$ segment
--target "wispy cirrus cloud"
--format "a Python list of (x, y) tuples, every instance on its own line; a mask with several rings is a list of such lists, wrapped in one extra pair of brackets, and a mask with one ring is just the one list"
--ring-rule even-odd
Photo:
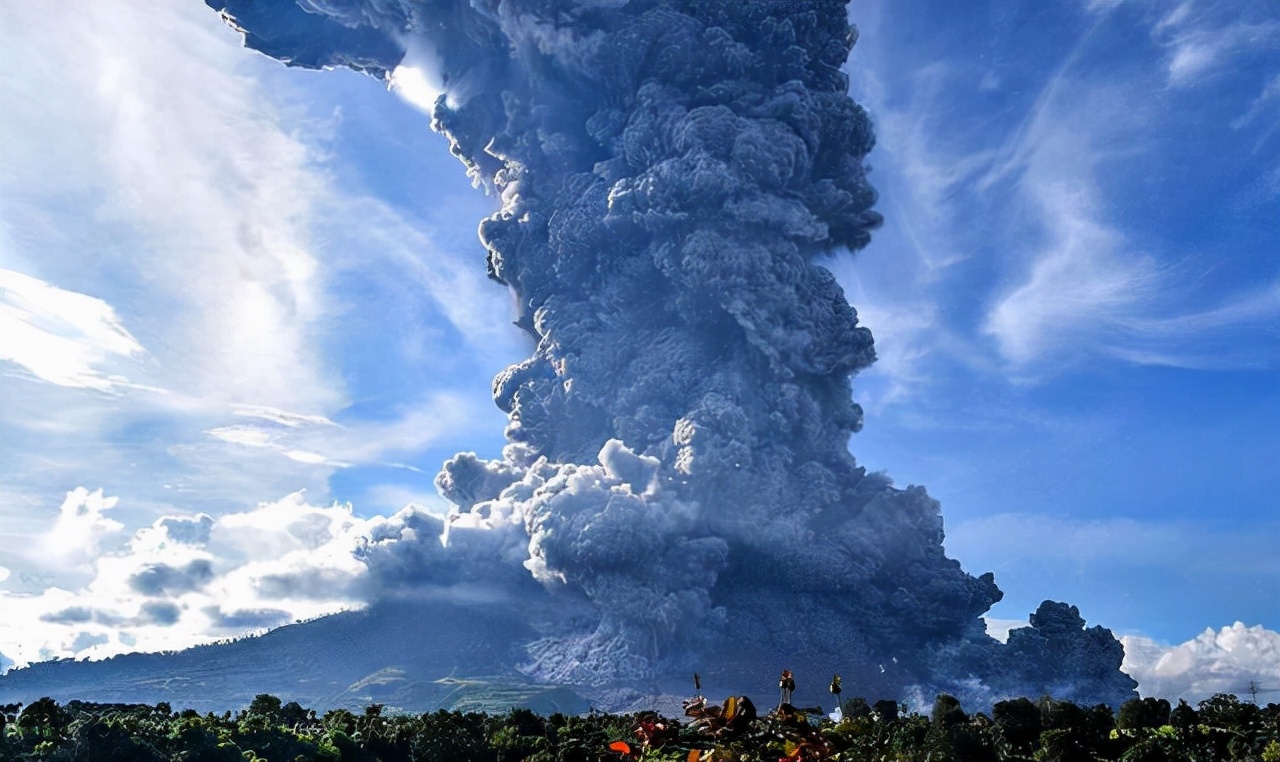
[[(470, 222), (464, 225), (473, 250), (453, 251), (424, 215), (415, 216), (338, 179), (334, 136), (346, 117), (331, 103), (312, 104), (309, 91), (276, 63), (242, 50), (235, 32), (200, 5), (147, 9), (107, 2), (76, 10), (9, 6), (0, 9), (0, 94), (14, 107), (0, 125), (7, 160), (0, 167), (0, 367), (0, 393), (13, 402), (0, 411), (0, 456), (12, 466), (4, 491), (43, 516), (54, 513), (65, 490), (78, 483), (104, 485), (128, 498), (121, 512), (158, 511), (187, 494), (212, 512), (305, 486), (322, 494), (334, 469), (393, 457), (403, 461), (488, 411), (485, 381), (519, 343), (502, 316), (510, 307), (502, 290), (485, 283), (482, 251)], [(477, 359), (457, 358), (457, 347), (482, 347)], [(269, 466), (260, 455), (264, 446), (285, 456)], [(397, 376), (405, 388), (380, 389)], [(352, 368), (356, 356), (375, 361)]]
[(1262, 6), (1250, 6), (1246, 4), (1215, 2), (1211, 0), (1184, 0), (1162, 17), (1152, 28), (1152, 37), (1167, 50), (1165, 68), (1168, 86), (1176, 88), (1191, 88), (1211, 78), (1238, 56), (1262, 49), (1275, 49), (1280, 43), (1280, 22)]
[[(7, 200), (2, 218), (12, 233), (4, 258), (7, 268), (71, 292), (90, 293), (114, 307), (155, 360), (144, 370), (151, 385), (183, 393), (307, 407), (333, 405), (343, 393), (309, 346), (309, 334), (324, 291), (308, 226), (319, 204), (331, 191), (304, 136), (287, 128), (249, 72), (254, 68), (198, 9), (163, 8), (144, 14), (102, 4), (72, 12), (20, 7), (6, 8), (5, 72), (0, 78), (8, 102), (19, 104), (1, 128), (8, 155), (0, 181)], [(53, 304), (53, 294), (43, 293), (40, 301)]]
[(1132, 97), (1139, 83), (1127, 78), (1103, 78), (1082, 66), (1101, 20), (1086, 29), (1038, 95), (1016, 130), (1009, 134), (977, 188), (1003, 197), (1004, 207), (1018, 222), (1007, 226), (1002, 276), (994, 282), (980, 331), (992, 340), (1005, 369), (1026, 380), (1094, 357), (1119, 354), (1130, 341), (1141, 339), (1141, 324), (1173, 305), (1171, 268), (1136, 236), (1125, 231), (1115, 213), (1111, 187), (1117, 168), (1145, 151), (1141, 138), (1159, 119), (1158, 106)]
[(103, 300), (87, 295), (65, 290), (18, 272), (0, 268), (0, 360), (16, 364), (42, 381), (62, 386), (108, 391), (128, 380), (119, 376), (109, 376), (104, 371), (106, 363), (116, 358), (128, 358), (144, 354), (144, 349), (125, 327), (116, 311)]
[(414, 467), (388, 458), (409, 457), (426, 446), (437, 443), (465, 428), (479, 413), (474, 407), (474, 400), (443, 392), (405, 406), (399, 416), (387, 421), (355, 421), (341, 426), (321, 416), (302, 416), (275, 410), (246, 412), (243, 408), (236, 411), (239, 416), (247, 416), (250, 420), (216, 427), (205, 432), (209, 437), (232, 445), (267, 450), (299, 463), (345, 468), (358, 464), (388, 466), (422, 472)]
[[(59, 495), (79, 483), (109, 485), (134, 497), (117, 518), (127, 523), (141, 504), (157, 509), (192, 470), (218, 473), (226, 461), (181, 461), (210, 419), (227, 418), (234, 403), (328, 412), (345, 403), (345, 385), (314, 346), (326, 291), (309, 227), (333, 191), (317, 162), (314, 136), (288, 124), (287, 113), (265, 94), (257, 62), (243, 56), (217, 20), (196, 7), (163, 6), (141, 13), (122, 4), (105, 3), (82, 9), (3, 7), (0, 90), (13, 108), (0, 125), (7, 158), (0, 168), (1, 219), (6, 354), (28, 372), (0, 374), (0, 394), (13, 402), (0, 411), (0, 455), (9, 465), (5, 487), (42, 515), (57, 510)], [(250, 482), (227, 467), (227, 498)]]
[(1087, 190), (1066, 181), (1046, 182), (1042, 179), (1031, 179), (1026, 198), (1043, 222), (1045, 242), (1032, 254), (1025, 274), (995, 298), (982, 329), (995, 340), (1000, 357), (1019, 371), (1051, 360), (1072, 360), (1110, 344), (1148, 308), (1160, 287), (1161, 273), (1153, 259), (1129, 251), (1121, 234), (1091, 213)]
[[(856, 18), (865, 31), (849, 72), (878, 125), (879, 145), (870, 160), (889, 173), (876, 175), (887, 224), (858, 263), (833, 266), (875, 333), (883, 362), (866, 374), (872, 402), (905, 398), (938, 378), (963, 373), (1038, 384), (1090, 363), (1116, 362), (1207, 369), (1271, 367), (1280, 357), (1267, 348), (1267, 324), (1280, 318), (1280, 304), (1272, 297), (1280, 272), (1257, 272), (1204, 285), (1202, 272), (1220, 267), (1206, 251), (1151, 232), (1161, 232), (1135, 211), (1136, 174), (1197, 161), (1175, 140), (1175, 133), (1216, 123), (1195, 120), (1194, 109), (1221, 109), (1220, 102), (1197, 104), (1160, 93), (1159, 74), (1150, 67), (1178, 45), (1213, 44), (1212, 70), (1231, 57), (1270, 46), (1270, 24), (1231, 4), (1187, 4), (1153, 22), (1121, 3), (1093, 3), (1073, 19), (1071, 6), (1058, 7), (1063, 32), (1044, 48), (1026, 52), (1018, 66), (1038, 71), (1034, 77), (1003, 64), (997, 52), (975, 58), (973, 49), (936, 45), (919, 50), (897, 42), (880, 6), (864, 7)], [(1124, 61), (1097, 64), (1120, 30), (1136, 26), (1156, 40), (1150, 49), (1134, 48)], [(1266, 133), (1257, 116), (1269, 103), (1265, 87), (1243, 102), (1237, 128)], [(1236, 150), (1214, 139), (1215, 153), (1199, 163), (1212, 178), (1215, 163), (1234, 163)], [(1204, 204), (1184, 211), (1191, 218), (1206, 215)]]

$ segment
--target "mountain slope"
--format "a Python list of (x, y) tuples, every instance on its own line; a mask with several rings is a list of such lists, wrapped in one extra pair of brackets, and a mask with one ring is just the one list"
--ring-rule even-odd
[(501, 711), (514, 706), (529, 706), (541, 711), (585, 711), (585, 700), (566, 688), (532, 685), (514, 669), (494, 674), (494, 664), (513, 665), (527, 657), (520, 645), (534, 638), (526, 624), (494, 607), (473, 608), (445, 601), (382, 603), (360, 612), (348, 612), (277, 629), (258, 637), (161, 654), (130, 654), (94, 662), (61, 661), (41, 663), (0, 676), (0, 703), (27, 702), (46, 695), (61, 701), (76, 699), (101, 702), (169, 702), (175, 707), (217, 712), (245, 707), (257, 693), (270, 693), (318, 710), (339, 707), (358, 709), (374, 701), (404, 711), (425, 711), (442, 707)]

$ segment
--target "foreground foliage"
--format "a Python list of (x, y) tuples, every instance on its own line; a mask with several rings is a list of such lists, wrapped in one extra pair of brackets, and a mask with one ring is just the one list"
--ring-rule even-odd
[(169, 705), (94, 704), (72, 701), (62, 706), (47, 697), (31, 704), (0, 706), (0, 760), (65, 760), (71, 762), (303, 762), (624, 762), (804, 762), (813, 760), (881, 762), (892, 760), (1069, 762), (1099, 760), (1130, 762), (1216, 762), (1223, 759), (1280, 762), (1280, 704), (1261, 707), (1221, 693), (1193, 707), (1155, 699), (1129, 701), (1116, 714), (1107, 706), (1083, 707), (1045, 697), (1036, 702), (1024, 698), (996, 703), (991, 714), (967, 715), (954, 697), (939, 695), (929, 717), (907, 712), (893, 701), (846, 700), (839, 723), (789, 704), (762, 714), (747, 697), (731, 697), (718, 705), (697, 697), (685, 703), (685, 718), (667, 718), (654, 713), (542, 717), (520, 708), (503, 715), (441, 711), (414, 716), (385, 714), (377, 704), (359, 714), (337, 709), (323, 715), (264, 693), (243, 712), (201, 715), (191, 710), (175, 713)]

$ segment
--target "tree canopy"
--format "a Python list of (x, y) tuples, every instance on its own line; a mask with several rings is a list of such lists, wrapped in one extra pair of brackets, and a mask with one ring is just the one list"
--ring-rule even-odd
[(1229, 760), (1280, 762), (1280, 705), (1257, 706), (1229, 694), (1217, 694), (1194, 708), (1182, 701), (1174, 708), (1160, 699), (1134, 699), (1114, 714), (1108, 705), (1083, 707), (1046, 696), (1036, 701), (1021, 697), (996, 703), (990, 713), (967, 714), (954, 696), (939, 695), (929, 716), (908, 712), (895, 701), (852, 698), (842, 702), (843, 718), (833, 722), (816, 707), (798, 708), (786, 703), (766, 714), (758, 714), (748, 697), (730, 697), (718, 705), (700, 696), (686, 702), (685, 718), (667, 718), (656, 713), (541, 716), (525, 708), (494, 715), (441, 710), (418, 715), (398, 714), (374, 703), (359, 714), (343, 709), (318, 713), (266, 693), (238, 712), (200, 714), (192, 710), (174, 711), (169, 705), (65, 703), (44, 697), (28, 705), (0, 706), (0, 761), (55, 760), (70, 762), (712, 762), (951, 760), (958, 762), (1029, 762), (1033, 761), (1202, 762)]

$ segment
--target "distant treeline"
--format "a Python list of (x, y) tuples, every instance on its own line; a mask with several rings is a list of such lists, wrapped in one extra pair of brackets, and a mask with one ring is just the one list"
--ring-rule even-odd
[(173, 712), (169, 705), (96, 704), (72, 701), (62, 706), (51, 699), (0, 707), (0, 760), (66, 760), (76, 762), (241, 762), (248, 759), (275, 762), (574, 762), (654, 760), (676, 762), (927, 761), (1009, 761), (1065, 762), (1105, 760), (1136, 762), (1250, 760), (1280, 762), (1280, 705), (1259, 706), (1221, 693), (1193, 707), (1182, 701), (1175, 708), (1163, 699), (1134, 699), (1115, 712), (1106, 705), (1083, 707), (1046, 697), (1034, 702), (1025, 698), (996, 703), (991, 713), (967, 714), (955, 697), (939, 695), (929, 716), (909, 712), (893, 701), (845, 700), (840, 722), (788, 704), (764, 713), (743, 696), (712, 705), (699, 697), (686, 702), (686, 716), (677, 720), (653, 713), (543, 717), (521, 708), (502, 715), (440, 711), (418, 715), (385, 714), (381, 705), (371, 705), (360, 714), (338, 709), (322, 714), (264, 693), (238, 713)]

